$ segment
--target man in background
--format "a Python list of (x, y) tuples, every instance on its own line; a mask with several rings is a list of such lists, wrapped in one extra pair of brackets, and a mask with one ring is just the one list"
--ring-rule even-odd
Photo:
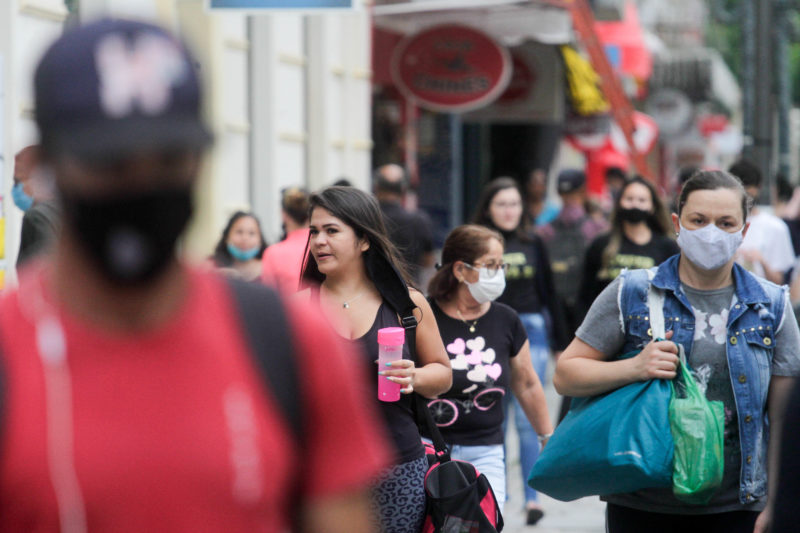
[(373, 187), (374, 193), (380, 205), (391, 241), (396, 245), (406, 262), (413, 280), (417, 285), (421, 286), (424, 269), (432, 267), (434, 263), (432, 226), (429, 218), (419, 211), (409, 211), (403, 206), (408, 188), (408, 181), (405, 170), (397, 164), (388, 164), (380, 167), (374, 172), (373, 181)]
[[(795, 258), (789, 230), (785, 222), (776, 216), (761, 209), (754, 204), (748, 219), (749, 228), (737, 253), (737, 261), (748, 270), (777, 284), (786, 283), (785, 276), (792, 266)], [(748, 195), (755, 202), (758, 198), (761, 190), (763, 178), (760, 169), (749, 160), (741, 159), (729, 167), (729, 172), (740, 179)]]
[(14, 174), (14, 185), (12, 189), (12, 195), (15, 205), (24, 212), (22, 223), (19, 251), (16, 264), (18, 270), (26, 262), (36, 255), (48, 249), (54, 241), (60, 226), (60, 212), (53, 195), (53, 184), (46, 181), (47, 177), (42, 175), (41, 169), (37, 169), (39, 153), (37, 145), (31, 145), (18, 152), (15, 157)]
[(562, 206), (558, 216), (550, 223), (537, 229), (547, 247), (555, 286), (555, 291), (561, 302), (567, 322), (566, 326), (569, 333), (573, 334), (582, 321), (583, 317), (577, 302), (585, 252), (592, 240), (600, 234), (608, 229), (608, 225), (589, 216), (585, 208), (586, 196), (586, 177), (584, 171), (577, 169), (564, 169), (559, 174), (557, 180), (557, 190), (562, 202)]

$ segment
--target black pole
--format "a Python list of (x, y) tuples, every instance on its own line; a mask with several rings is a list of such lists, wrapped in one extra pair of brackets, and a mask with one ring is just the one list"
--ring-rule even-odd
[(764, 181), (759, 203), (770, 204), (770, 192), (773, 179), (774, 166), (773, 161), (773, 126), (774, 122), (773, 89), (772, 10), (772, 0), (754, 0), (756, 5), (756, 42), (754, 92), (754, 120), (753, 143), (753, 159), (760, 169), (764, 177)]

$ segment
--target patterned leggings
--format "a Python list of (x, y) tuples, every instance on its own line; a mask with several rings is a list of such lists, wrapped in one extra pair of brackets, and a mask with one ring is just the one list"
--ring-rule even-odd
[(417, 533), (421, 530), (425, 514), (425, 504), (424, 477), (428, 467), (427, 458), (422, 458), (390, 467), (384, 472), (379, 481), (373, 488), (372, 509), (372, 514), (376, 521), (374, 530), (384, 533)]

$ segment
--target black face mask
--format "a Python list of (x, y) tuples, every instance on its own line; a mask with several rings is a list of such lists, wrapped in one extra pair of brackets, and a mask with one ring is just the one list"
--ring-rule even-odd
[(620, 219), (627, 222), (634, 223), (639, 223), (648, 220), (651, 215), (651, 212), (636, 208), (626, 209), (628, 208), (620, 208), (617, 213)]
[(116, 284), (128, 286), (144, 285), (161, 275), (174, 259), (176, 242), (186, 226), (193, 210), (191, 188), (187, 187), (156, 190), (109, 198), (89, 198), (62, 192), (62, 199), (65, 216), (74, 228), (75, 234), (85, 251), (107, 279)]

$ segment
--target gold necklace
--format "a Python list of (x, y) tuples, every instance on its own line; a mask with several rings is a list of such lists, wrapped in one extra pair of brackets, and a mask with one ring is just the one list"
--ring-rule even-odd
[(477, 323), (480, 317), (474, 320), (471, 324), (466, 320), (464, 318), (462, 314), (458, 308), (456, 308), (457, 313), (459, 317), (464, 324), (468, 326), (470, 334), (475, 332)]

